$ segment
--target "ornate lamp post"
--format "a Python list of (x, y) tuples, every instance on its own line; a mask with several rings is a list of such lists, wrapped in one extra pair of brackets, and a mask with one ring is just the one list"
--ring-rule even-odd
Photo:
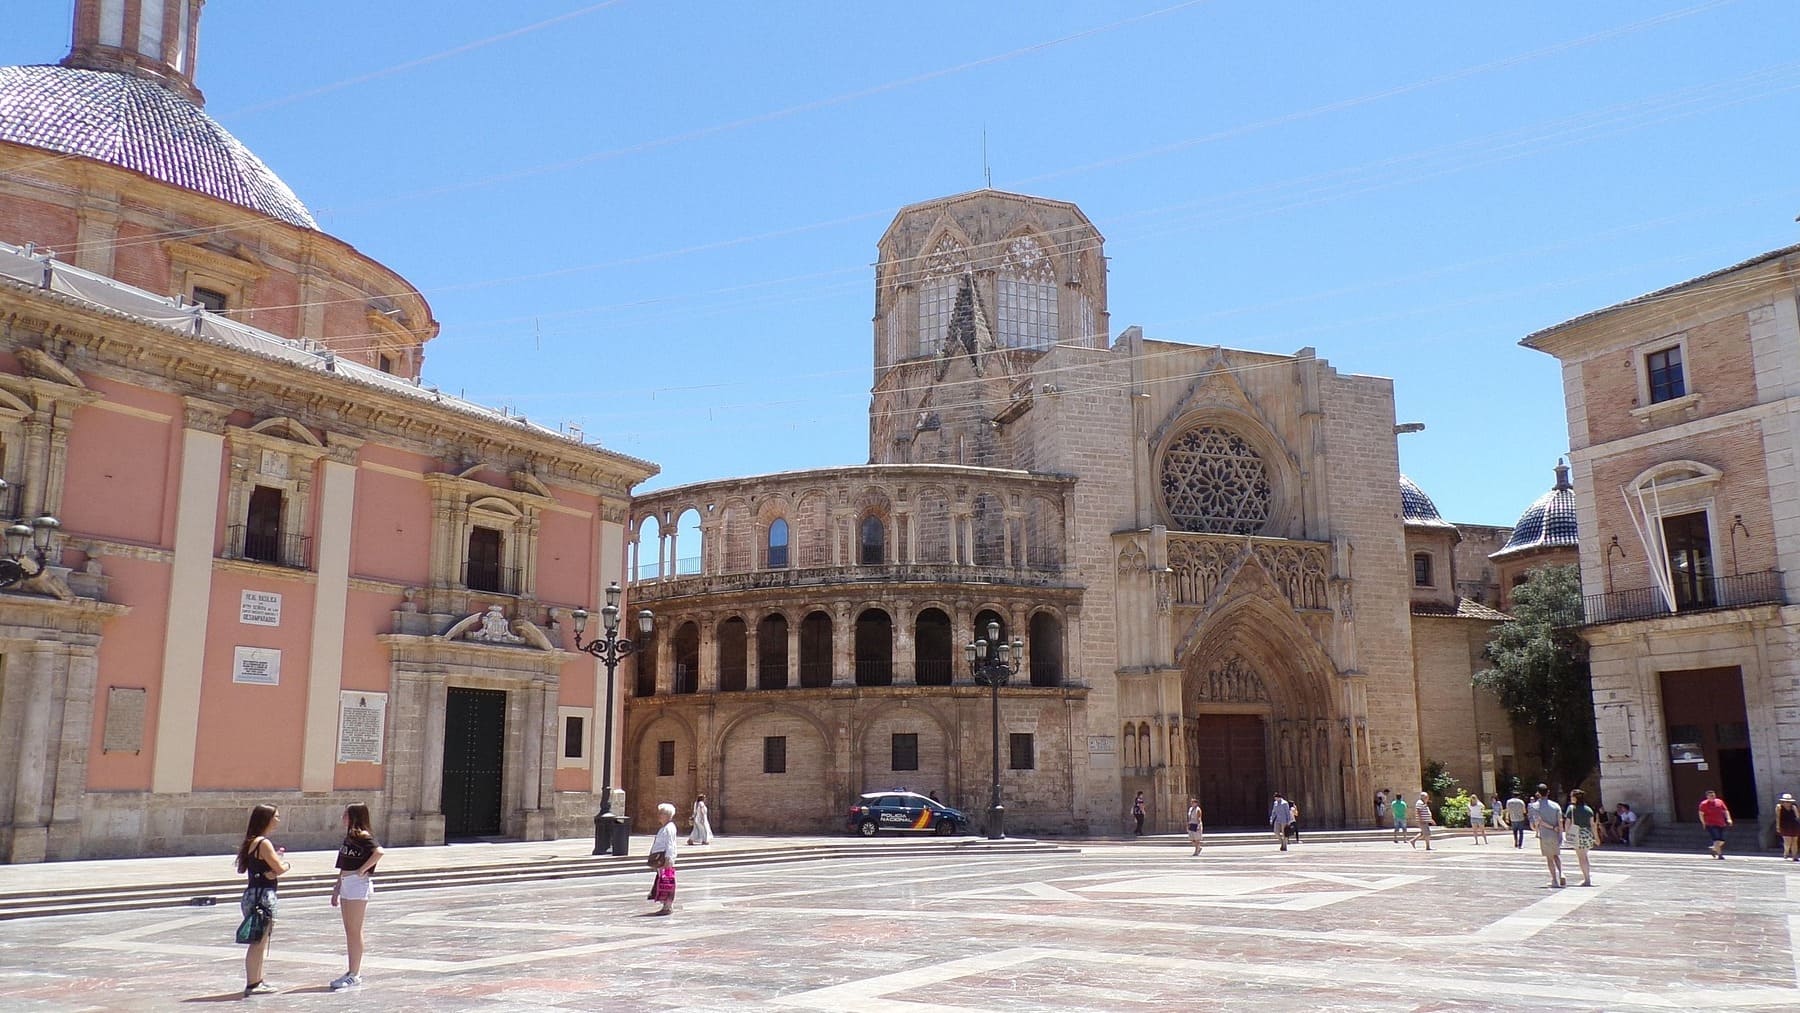
[[(594, 855), (608, 854), (611, 849), (610, 834), (605, 834), (607, 821), (620, 818), (610, 811), (613, 797), (612, 772), (613, 715), (615, 696), (615, 673), (619, 661), (641, 649), (639, 643), (619, 637), (621, 587), (615, 580), (605, 590), (606, 605), (600, 610), (605, 636), (585, 644), (581, 640), (591, 614), (584, 609), (576, 609), (572, 614), (577, 649), (586, 652), (604, 662), (607, 676), (604, 703), (604, 750), (602, 756), (602, 773), (603, 789), (600, 809), (595, 818), (595, 836)], [(639, 632), (646, 637), (652, 630), (654, 619), (652, 611), (646, 609), (637, 613)]]
[(990, 622), (987, 627), (987, 636), (965, 646), (965, 657), (969, 664), (972, 676), (977, 684), (991, 687), (992, 713), (992, 792), (987, 831), (988, 840), (1004, 839), (1004, 809), (1001, 800), (999, 733), (999, 688), (1007, 683), (1020, 669), (1024, 648), (1023, 642), (1016, 636), (1010, 643), (1000, 642), (1000, 623)]
[[(8, 588), (42, 574), (55, 532), (60, 528), (60, 522), (53, 516), (46, 515), (35, 518), (28, 524), (18, 521), (4, 529), (5, 555), (0, 557), (0, 588)], [(7, 491), (9, 485), (0, 479), (0, 495)], [(27, 569), (27, 561), (32, 565)]]

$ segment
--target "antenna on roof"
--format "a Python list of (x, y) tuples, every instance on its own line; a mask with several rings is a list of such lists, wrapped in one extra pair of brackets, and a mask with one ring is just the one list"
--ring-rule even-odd
[(984, 179), (986, 188), (992, 189), (991, 167), (988, 160), (987, 139), (987, 132), (984, 124), (982, 130), (982, 158)]

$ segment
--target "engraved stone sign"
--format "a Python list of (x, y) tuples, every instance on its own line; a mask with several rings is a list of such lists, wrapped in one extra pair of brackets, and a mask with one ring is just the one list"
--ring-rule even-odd
[(122, 752), (138, 753), (142, 750), (147, 696), (147, 689), (139, 687), (115, 687), (108, 688), (102, 749), (103, 753)]
[(340, 693), (340, 716), (338, 740), (338, 763), (360, 762), (378, 764), (382, 762), (387, 693), (346, 691)]
[(233, 682), (273, 686), (279, 683), (281, 652), (277, 649), (238, 646), (234, 650)]
[(1115, 737), (1107, 735), (1089, 735), (1088, 740), (1088, 749), (1090, 753), (1115, 753)]
[(243, 590), (240, 596), (240, 623), (245, 624), (272, 627), (278, 627), (281, 621), (282, 597), (280, 593), (250, 590)]

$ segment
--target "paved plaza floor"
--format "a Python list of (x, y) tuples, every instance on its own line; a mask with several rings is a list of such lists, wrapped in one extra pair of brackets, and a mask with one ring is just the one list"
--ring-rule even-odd
[(1485, 847), (1454, 839), (1430, 854), (1383, 842), (1303, 844), (1284, 854), (1267, 847), (1210, 848), (1200, 858), (1166, 845), (1098, 845), (1077, 854), (891, 855), (685, 872), (673, 917), (647, 917), (649, 875), (388, 893), (371, 902), (364, 986), (334, 995), (325, 984), (344, 970), (338, 915), (317, 897), (283, 903), (266, 974), (280, 993), (244, 1000), (236, 907), (155, 910), (0, 922), (0, 1007), (9, 1010), (173, 1010), (211, 1001), (305, 1010), (993, 1010), (1262, 1009), (1301, 1010), (1576, 1009), (1800, 1009), (1800, 865), (1766, 857), (1596, 851), (1596, 887), (1580, 889), (1569, 853), (1570, 888), (1549, 890), (1541, 859), (1499, 841)]

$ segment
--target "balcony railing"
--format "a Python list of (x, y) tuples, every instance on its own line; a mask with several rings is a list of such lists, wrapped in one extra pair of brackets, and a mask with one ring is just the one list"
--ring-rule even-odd
[(228, 528), (226, 558), (237, 560), (257, 562), (293, 569), (310, 570), (310, 538), (306, 536), (254, 531), (246, 525), (233, 525)]
[(1037, 565), (1026, 567), (985, 566), (933, 563), (896, 563), (774, 569), (717, 574), (685, 574), (667, 578), (641, 577), (633, 586), (633, 600), (669, 598), (704, 593), (870, 582), (914, 583), (987, 583), (1016, 586), (1047, 587), (1063, 586), (1066, 574), (1061, 566)]
[(519, 595), (520, 571), (516, 568), (500, 567), (473, 562), (464, 562), (464, 585), (468, 590), (509, 595)]
[[(1770, 570), (1734, 576), (1716, 576), (1678, 585), (1676, 615), (1764, 604), (1781, 604), (1786, 602), (1782, 571)], [(1659, 588), (1647, 587), (1587, 596), (1583, 598), (1583, 616), (1585, 624), (1594, 625), (1662, 617), (1670, 614)]]

